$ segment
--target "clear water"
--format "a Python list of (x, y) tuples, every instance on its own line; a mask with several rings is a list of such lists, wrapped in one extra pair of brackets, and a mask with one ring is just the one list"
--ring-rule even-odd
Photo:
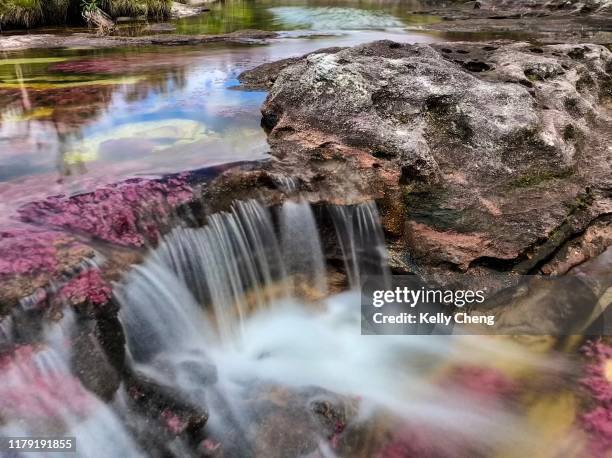
[[(297, 200), (271, 211), (252, 201), (239, 204), (231, 213), (219, 214), (207, 227), (196, 229), (176, 228), (142, 265), (135, 267), (115, 288), (121, 307), (120, 315), (126, 330), (129, 349), (138, 370), (163, 384), (176, 387), (189, 399), (210, 409), (209, 436), (227, 450), (237, 429), (242, 441), (235, 456), (251, 456), (240, 447), (256, 448), (256, 456), (296, 456), (290, 450), (307, 441), (319, 442), (320, 456), (356, 456), (345, 451), (326, 455), (329, 440), (314, 427), (305, 427), (299, 418), (312, 416), (314, 401), (333, 402), (335, 395), (354, 402), (353, 425), (360, 425), (371, 456), (380, 456), (374, 438), (382, 430), (385, 443), (398, 431), (417, 430), (431, 456), (530, 456), (540, 448), (561, 449), (558, 443), (551, 443), (540, 429), (547, 426), (530, 422), (516, 406), (503, 404), (455, 385), (441, 383), (454, 367), (465, 366), (487, 370), (503, 367), (521, 372), (560, 374), (552, 365), (508, 342), (476, 337), (446, 336), (363, 336), (360, 332), (360, 293), (355, 289), (316, 301), (290, 289), (247, 303), (246, 298), (266, 294), (279, 283), (291, 284), (291, 277), (301, 278), (317, 288), (317, 279), (326, 276), (325, 267), (312, 260), (323, 258), (317, 234), (309, 241), (310, 252), (296, 269), (295, 254), (303, 249), (303, 240), (291, 236), (302, 228), (318, 228), (309, 205)], [(387, 254), (364, 251), (362, 241), (379, 248), (384, 245), (375, 204), (364, 204), (344, 210), (332, 207), (339, 241), (355, 240), (347, 245), (346, 268), (369, 266), (382, 271)], [(283, 441), (266, 430), (288, 409), (291, 415), (282, 422)], [(282, 219), (277, 237), (269, 232), (268, 219)], [(216, 382), (211, 384), (201, 379), (213, 364), (216, 369)], [(219, 288), (233, 289), (219, 301), (214, 291)], [(207, 253), (218, 257), (213, 269)]]
[[(216, 215), (205, 229), (176, 228), (144, 263), (133, 268), (115, 287), (134, 367), (162, 383), (179, 388), (191, 402), (211, 409), (210, 434), (222, 442), (229, 430), (238, 430), (246, 442), (262, 444), (261, 457), (280, 445), (266, 442), (265, 420), (284, 411), (265, 404), (276, 395), (289, 402), (287, 410), (311, 412), (311, 401), (290, 404), (306, 386), (360, 400), (356, 420), (366, 422), (383, 411), (393, 425), (384, 435), (417, 425), (429, 442), (448, 452), (466, 440), (479, 456), (497, 450), (500, 456), (530, 456), (535, 449), (558, 446), (519, 413), (520, 406), (501, 406), (438, 383), (451, 366), (463, 364), (487, 369), (503, 367), (530, 374), (547, 371), (541, 361), (509, 344), (444, 336), (424, 338), (360, 336), (358, 296), (354, 291), (316, 301), (325, 291), (327, 278), (313, 213), (307, 204), (296, 200), (277, 210), (278, 230), (271, 229), (269, 211), (252, 202), (238, 203), (232, 213)], [(436, 19), (409, 13), (413, 2), (256, 2), (229, 1), (212, 6), (211, 13), (175, 22), (178, 33), (216, 33), (255, 28), (285, 32), (267, 45), (94, 50), (85, 49), (7, 53), (0, 58), (0, 227), (10, 221), (18, 205), (53, 194), (78, 192), (135, 175), (148, 176), (267, 157), (266, 137), (259, 124), (264, 92), (235, 90), (237, 74), (259, 64), (331, 46), (348, 46), (379, 39), (426, 43), (437, 38), (414, 31), (419, 22)], [(60, 431), (80, 437), (79, 456), (138, 456), (142, 453), (122, 418), (135, 419), (134, 413), (122, 410), (121, 390), (115, 403), (107, 406), (85, 390), (70, 372), (66, 346), (68, 331), (61, 327), (49, 330), (45, 343), (20, 359), (8, 361), (0, 376), (0, 410), (16, 409), (11, 418), (26, 418), (25, 422), (9, 421), (0, 428), (3, 436)], [(352, 287), (365, 268), (386, 274), (384, 244), (375, 205), (331, 210)], [(217, 368), (218, 381), (212, 388), (201, 381), (201, 373), (212, 364)], [(326, 438), (316, 437), (322, 456), (331, 456)], [(10, 333), (10, 321), (0, 322), (0, 344)], [(39, 408), (53, 415), (27, 418)], [(282, 184), (289, 190), (295, 185), (289, 181)]]
[[(433, 42), (435, 37), (410, 30), (406, 9), (393, 5), (379, 9), (372, 3), (337, 3), (245, 2), (232, 0), (213, 5), (210, 13), (176, 22), (178, 33), (213, 33), (255, 28), (287, 32), (265, 45), (210, 45), (199, 47), (157, 47), (103, 50), (96, 49), (44, 50), (0, 54), (0, 221), (12, 217), (17, 206), (48, 195), (76, 193), (131, 176), (150, 176), (267, 157), (268, 147), (265, 134), (260, 125), (260, 107), (266, 96), (265, 92), (235, 90), (237, 74), (259, 64), (302, 54), (330, 46), (349, 46), (379, 39), (389, 39), (405, 42)], [(210, 25), (219, 18), (219, 26)], [(418, 15), (412, 19), (425, 20)]]
[(232, 32), (243, 29), (259, 29), (276, 31), (311, 30), (330, 32), (341, 30), (364, 30), (414, 27), (424, 23), (430, 23), (440, 21), (438, 17), (422, 14), (412, 14), (423, 7), (420, 1), (384, 1), (362, 0), (358, 1), (344, 0), (295, 0), (291, 1), (275, 0), (254, 1), (250, 0), (233, 0), (210, 5), (210, 12), (201, 16), (191, 17), (173, 21), (178, 33), (195, 34), (212, 34)]

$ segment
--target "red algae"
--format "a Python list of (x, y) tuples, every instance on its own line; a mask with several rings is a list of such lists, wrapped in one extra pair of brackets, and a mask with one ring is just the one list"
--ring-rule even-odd
[(90, 396), (75, 377), (60, 370), (53, 370), (43, 369), (37, 361), (37, 355), (47, 350), (36, 348), (31, 345), (24, 345), (7, 354), (0, 357), (0, 416), (17, 420), (31, 419), (39, 421), (46, 419), (58, 419), (68, 414), (84, 417), (89, 414), (93, 407)]
[(484, 367), (472, 366), (462, 366), (453, 369), (449, 377), (444, 380), (443, 384), (448, 387), (467, 391), (469, 395), (480, 398), (495, 399), (506, 399), (516, 393), (518, 389), (517, 382), (497, 369)]
[(606, 365), (612, 364), (612, 347), (600, 341), (589, 341), (582, 349), (583, 354), (590, 360), (585, 367), (585, 376), (580, 380), (580, 384), (586, 389), (594, 401), (594, 406), (581, 416), (581, 425), (590, 436), (589, 449), (594, 458), (608, 456), (612, 450), (612, 381), (606, 373)]
[(58, 233), (46, 231), (47, 232), (40, 232), (24, 229), (16, 229), (18, 230), (4, 231), (0, 231), (0, 276), (15, 275), (32, 274), (39, 271), (54, 271), (56, 266), (56, 259), (57, 249), (55, 245), (60, 238)]
[(213, 441), (212, 439), (204, 439), (200, 444), (198, 448), (205, 456), (209, 456), (212, 454), (216, 453), (219, 448), (221, 447), (221, 443)]
[(89, 269), (82, 273), (65, 284), (60, 290), (58, 296), (61, 300), (65, 300), (71, 304), (80, 304), (87, 301), (93, 305), (99, 306), (107, 303), (112, 295), (112, 288), (107, 281), (102, 278), (101, 272), (97, 269)]
[(140, 247), (148, 243), (155, 243), (160, 235), (160, 225), (167, 223), (173, 208), (192, 199), (193, 195), (192, 188), (188, 185), (184, 175), (165, 180), (132, 179), (121, 183), (100, 188), (94, 192), (70, 197), (62, 195), (48, 198), (43, 201), (34, 202), (21, 208), (19, 212), (22, 220), (29, 223), (46, 225), (86, 234), (119, 245)]
[(437, 437), (434, 433), (425, 431), (423, 427), (419, 425), (406, 425), (395, 433), (390, 441), (375, 454), (375, 458), (404, 458), (408, 457), (431, 458), (448, 458), (464, 456), (470, 456), (465, 454), (465, 448), (460, 446), (454, 441), (447, 441), (448, 437), (444, 439)]
[(91, 255), (91, 249), (82, 244), (68, 234), (24, 225), (18, 228), (0, 230), (0, 278), (20, 276), (32, 276), (40, 273), (57, 274), (71, 268), (82, 259)]
[[(388, 442), (375, 454), (375, 458), (403, 458), (415, 456), (426, 458), (442, 458), (472, 456), (470, 445), (466, 438), (458, 434), (449, 433), (440, 438), (439, 432), (435, 432), (420, 424), (405, 424), (396, 430)], [(472, 397), (475, 402), (482, 404), (497, 402), (502, 402), (516, 395), (518, 388), (517, 382), (502, 372), (493, 368), (467, 365), (453, 368), (441, 382), (442, 388), (461, 392), (462, 396)]]
[(188, 425), (188, 421), (182, 418), (174, 412), (166, 408), (161, 414), (161, 418), (168, 429), (175, 435), (180, 435), (186, 429)]
[[(94, 255), (94, 250), (72, 233), (124, 246), (140, 247), (157, 242), (161, 234), (169, 225), (176, 207), (193, 199), (193, 191), (187, 180), (188, 174), (182, 174), (166, 179), (132, 179), (112, 185), (101, 187), (92, 192), (71, 196), (59, 195), (23, 205), (19, 211), (20, 221), (4, 230), (0, 228), (0, 279), (3, 283), (4, 291), (0, 291), (0, 296), (8, 303), (36, 294), (35, 303), (42, 306), (45, 299), (50, 299), (42, 289), (65, 274), (71, 275), (81, 269), (84, 261)], [(110, 300), (111, 288), (96, 269), (90, 269), (60, 286), (59, 295), (50, 298), (64, 300), (74, 305), (87, 301), (93, 305), (102, 305)]]

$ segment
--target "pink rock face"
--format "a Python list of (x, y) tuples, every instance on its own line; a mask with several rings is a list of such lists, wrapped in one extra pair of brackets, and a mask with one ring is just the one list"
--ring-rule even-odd
[(589, 435), (591, 439), (589, 446), (591, 454), (595, 457), (606, 457), (612, 450), (612, 382), (606, 372), (606, 365), (612, 364), (612, 347), (600, 341), (590, 341), (583, 347), (582, 351), (591, 361), (585, 368), (585, 376), (579, 381), (592, 397), (595, 402), (594, 406), (581, 416), (582, 427)]
[[(52, 420), (64, 418), (68, 415), (83, 417), (89, 414), (94, 406), (92, 396), (88, 394), (77, 379), (60, 367), (54, 367), (54, 358), (46, 358), (42, 353), (47, 350), (40, 350), (30, 345), (26, 345), (18, 348), (10, 354), (0, 356), (0, 417), (12, 420)], [(39, 363), (43, 358), (46, 363), (44, 367)]]
[(173, 208), (192, 199), (193, 192), (183, 176), (162, 181), (134, 179), (115, 185), (100, 188), (91, 193), (71, 197), (63, 196), (50, 197), (43, 201), (35, 202), (22, 207), (19, 212), (22, 220), (30, 223), (47, 225), (87, 234), (100, 239), (126, 246), (140, 246), (156, 242), (159, 236), (159, 226), (167, 222)]

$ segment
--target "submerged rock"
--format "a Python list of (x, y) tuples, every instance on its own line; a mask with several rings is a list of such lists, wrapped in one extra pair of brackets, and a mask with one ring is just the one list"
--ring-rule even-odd
[(247, 44), (258, 44), (265, 40), (277, 37), (277, 33), (259, 30), (242, 30), (230, 33), (215, 35), (184, 35), (168, 34), (130, 37), (126, 36), (97, 36), (86, 33), (75, 33), (63, 35), (47, 34), (10, 35), (0, 40), (0, 50), (5, 51), (23, 49), (48, 48), (76, 48), (81, 47), (104, 48), (157, 45), (168, 46), (180, 46), (201, 45), (221, 42)]
[[(302, 58), (253, 70), (241, 76), (252, 88), (257, 80), (264, 87), (274, 81), (262, 110), (263, 124), (269, 128), (272, 152), (283, 164), (271, 167), (293, 174), (306, 190), (315, 188), (320, 197), (332, 201), (375, 197), (381, 201), (387, 231), (404, 234), (402, 249), (410, 251), (417, 262), (431, 271), (483, 267), (527, 273), (539, 268), (565, 243), (612, 210), (610, 190), (610, 102), (612, 98), (612, 52), (598, 45), (560, 45), (537, 47), (524, 43), (409, 45), (382, 41), (347, 49), (312, 53)], [(601, 246), (591, 254), (599, 254), (606, 246)]]
[(209, 11), (209, 8), (203, 5), (205, 5), (213, 2), (211, 1), (202, 1), (198, 2), (192, 1), (180, 2), (173, 1), (171, 7), (171, 13), (172, 17), (177, 18), (182, 18), (194, 16), (198, 15), (206, 11)]

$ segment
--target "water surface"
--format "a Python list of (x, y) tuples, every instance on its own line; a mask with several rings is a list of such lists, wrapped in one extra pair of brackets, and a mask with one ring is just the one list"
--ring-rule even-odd
[(421, 8), (420, 2), (410, 1), (381, 1), (364, 0), (360, 1), (340, 0), (274, 0), (252, 1), (231, 1), (215, 3), (207, 14), (181, 19), (173, 22), (178, 32), (186, 34), (205, 34), (226, 33), (244, 29), (259, 29), (275, 31), (310, 30), (322, 31), (387, 29), (392, 28), (413, 28), (426, 23), (439, 22), (440, 18), (424, 14), (416, 14), (412, 12)]
[[(238, 73), (260, 64), (332, 46), (348, 46), (380, 39), (408, 42), (427, 42), (436, 40), (431, 36), (406, 28), (406, 15), (394, 14), (394, 7), (374, 9), (373, 4), (322, 3), (260, 2), (230, 1), (216, 5), (210, 13), (176, 22), (180, 33), (214, 33), (254, 27), (285, 32), (268, 44), (239, 45), (223, 44), (194, 47), (161, 47), (109, 49), (36, 50), (3, 54), (0, 60), (0, 217), (11, 215), (16, 206), (47, 195), (83, 192), (100, 185), (133, 176), (154, 176), (245, 160), (256, 160), (266, 157), (268, 148), (264, 131), (260, 127), (260, 107), (266, 96), (265, 92), (236, 90)], [(223, 17), (219, 27), (210, 25), (219, 17)]]

